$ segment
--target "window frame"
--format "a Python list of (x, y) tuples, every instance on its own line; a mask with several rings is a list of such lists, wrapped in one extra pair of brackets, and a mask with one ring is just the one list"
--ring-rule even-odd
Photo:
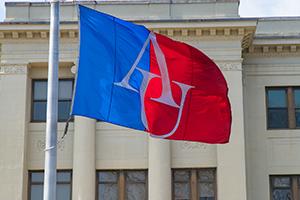
[[(265, 89), (265, 95), (266, 115), (266, 126), (267, 130), (285, 130), (296, 129), (300, 129), (300, 125), (299, 127), (297, 127), (296, 120), (296, 108), (294, 92), (295, 89), (300, 89), (300, 86), (266, 86)], [(287, 112), (287, 122), (288, 127), (284, 128), (270, 128), (269, 125), (269, 121), (270, 121), (268, 116), (269, 114), (269, 106), (268, 99), (269, 101), (268, 91), (272, 90), (276, 90), (277, 89), (285, 89), (286, 93), (285, 100), (286, 98), (287, 108), (286, 106)]]
[[(27, 193), (27, 199), (30, 200), (31, 198), (31, 186), (34, 185), (44, 185), (44, 179), (43, 182), (38, 182), (32, 183), (32, 173), (44, 173), (44, 170), (28, 170), (28, 184), (27, 188), (28, 192)], [(70, 199), (68, 200), (72, 200), (73, 178), (73, 173), (71, 169), (63, 169), (61, 170), (57, 170), (57, 173), (62, 172), (69, 172), (70, 174), (70, 182), (61, 181), (61, 182), (56, 181), (56, 185), (60, 184), (67, 185), (65, 184), (70, 184)]]
[(125, 169), (117, 170), (119, 169), (113, 170), (105, 170), (100, 169), (102, 170), (96, 170), (96, 200), (100, 199), (99, 198), (99, 186), (100, 182), (99, 177), (99, 172), (116, 172), (118, 177), (117, 176), (118, 194), (118, 200), (126, 200), (126, 173), (129, 172), (144, 172), (145, 174), (145, 185), (146, 193), (145, 195), (147, 200), (148, 200), (148, 169)]
[(295, 97), (295, 91), (294, 93), (295, 90), (299, 90), (300, 92), (300, 86), (295, 86), (294, 88), (293, 86), (293, 102), (294, 100), (293, 104), (294, 102), (293, 106), (294, 105), (293, 109), (294, 107), (294, 111), (295, 123), (295, 129), (300, 129), (300, 123), (297, 127), (297, 121), (296, 114), (298, 109), (300, 112), (300, 106), (298, 107), (296, 106)]
[(218, 199), (217, 182), (217, 169), (215, 168), (173, 168), (172, 171), (172, 200), (176, 199), (175, 198), (174, 179), (175, 181), (174, 175), (176, 170), (188, 171), (189, 173), (190, 178), (189, 182), (190, 186), (190, 200), (198, 200), (200, 195), (200, 191), (198, 191), (198, 173), (205, 170), (212, 170), (214, 173), (214, 179), (213, 183), (214, 187), (214, 191), (215, 197), (214, 195), (214, 200), (216, 200)]
[[(34, 109), (34, 103), (37, 102), (45, 102), (47, 106), (47, 98), (46, 96), (46, 100), (34, 100), (34, 83), (37, 82), (48, 82), (48, 79), (43, 78), (41, 79), (31, 79), (31, 107), (30, 122), (33, 123), (45, 123), (47, 119), (43, 120), (35, 120), (33, 119)], [(72, 83), (72, 90), (71, 105), (72, 107), (72, 102), (75, 84), (75, 82), (74, 78), (59, 78), (58, 83), (61, 81), (71, 81)], [(71, 100), (63, 99), (60, 100), (58, 96), (58, 105), (60, 101), (61, 102), (67, 102)], [(66, 122), (66, 120), (59, 120), (59, 117), (57, 118), (58, 122)], [(72, 120), (70, 121), (73, 121), (73, 117)], [(59, 115), (59, 112), (58, 113)]]
[(290, 178), (291, 182), (291, 190), (292, 198), (296, 200), (300, 198), (300, 175), (270, 175), (269, 178), (269, 182), (270, 196), (270, 200), (273, 200), (273, 190), (277, 188), (273, 186), (273, 179), (276, 178), (281, 178), (285, 177)]

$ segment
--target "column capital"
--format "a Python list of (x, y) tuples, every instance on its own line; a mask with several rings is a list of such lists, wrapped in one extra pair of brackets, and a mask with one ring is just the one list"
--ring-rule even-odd
[(27, 74), (28, 72), (28, 65), (26, 64), (0, 64), (0, 75), (17, 74)]
[(239, 62), (230, 61), (232, 62), (225, 61), (227, 62), (217, 62), (218, 67), (223, 71), (242, 71), (242, 64), (243, 63)]

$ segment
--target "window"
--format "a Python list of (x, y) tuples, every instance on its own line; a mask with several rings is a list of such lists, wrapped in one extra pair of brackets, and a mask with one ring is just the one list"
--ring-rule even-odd
[(108, 199), (113, 200), (147, 200), (147, 171), (143, 170), (121, 170), (117, 171), (97, 171), (97, 184), (98, 182), (97, 199), (100, 200), (104, 200)]
[(300, 88), (296, 88), (295, 90), (294, 88), (294, 100), (295, 104), (294, 102), (295, 108), (295, 115), (296, 127), (299, 128), (300, 128)]
[(215, 169), (174, 169), (173, 172), (173, 199), (176, 200), (216, 200), (216, 182)]
[[(47, 80), (33, 80), (32, 89), (33, 87), (32, 104), (32, 109), (31, 118), (33, 122), (42, 122), (46, 121), (46, 116), (47, 94)], [(65, 121), (68, 119), (70, 111), (72, 99), (73, 87), (73, 80), (71, 79), (62, 79), (60, 80), (59, 81), (58, 102), (58, 121)]]
[(300, 197), (300, 176), (270, 176), (270, 182), (271, 196), (271, 200), (298, 200)]
[[(57, 178), (56, 199), (59, 200), (71, 200), (71, 192), (72, 184), (71, 186), (72, 181), (71, 172), (69, 171), (61, 171), (57, 172)], [(43, 199), (43, 188), (44, 176), (44, 172), (40, 171), (39, 172), (35, 171), (30, 171), (29, 174), (29, 200), (39, 200)]]
[(300, 87), (270, 87), (266, 89), (267, 99), (267, 127), (270, 129), (287, 129), (300, 128)]

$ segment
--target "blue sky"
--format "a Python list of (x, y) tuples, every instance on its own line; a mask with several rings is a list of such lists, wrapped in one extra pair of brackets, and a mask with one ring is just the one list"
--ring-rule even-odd
[[(241, 17), (264, 17), (285, 16), (300, 16), (300, 0), (240, 0), (240, 10), (239, 12)], [(4, 2), (9, 1), (30, 1), (28, 0), (0, 0), (0, 21), (2, 21), (4, 17), (5, 12), (4, 7)], [(46, 0), (30, 0), (33, 1), (48, 1)]]

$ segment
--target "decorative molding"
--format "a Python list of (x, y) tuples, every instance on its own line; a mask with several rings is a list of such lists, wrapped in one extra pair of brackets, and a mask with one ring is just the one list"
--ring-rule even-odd
[(48, 32), (43, 31), (41, 32), (40, 33), (41, 38), (45, 39), (48, 38), (47, 33)]
[(293, 44), (295, 45), (257, 45), (249, 46), (248, 48), (244, 48), (243, 51), (243, 55), (247, 55), (266, 56), (285, 56), (289, 55), (293, 56), (294, 55), (299, 56), (300, 54), (300, 47), (299, 43), (298, 45)]
[[(183, 28), (177, 27), (179, 28), (150, 28), (150, 30), (167, 36), (192, 37), (190, 36), (197, 37), (230, 37), (234, 36), (237, 37), (243, 37), (254, 33), (255, 29), (254, 27), (214, 27), (192, 28), (194, 27), (189, 28), (181, 27)], [(0, 29), (0, 39), (14, 39), (12, 40), (21, 39), (49, 39), (49, 30), (21, 30), (1, 31)], [(67, 39), (71, 39), (78, 38), (78, 29), (61, 29), (60, 34), (61, 38)]]
[(183, 142), (182, 143), (180, 146), (182, 150), (190, 151), (195, 150), (206, 150), (208, 147), (208, 145), (203, 143), (193, 142), (185, 142), (187, 141)]
[(200, 29), (196, 29), (196, 36), (201, 36), (202, 34), (202, 30)]
[(218, 67), (223, 71), (242, 71), (242, 64), (237, 62), (220, 62), (222, 63), (217, 63)]
[(77, 66), (75, 65), (73, 65), (70, 70), (72, 74), (76, 74), (77, 72)]
[(191, 37), (192, 36), (201, 36), (220, 37), (237, 36), (242, 37), (247, 36), (251, 36), (254, 34), (255, 30), (254, 28), (244, 28), (232, 27), (228, 28), (224, 27), (214, 27), (208, 28), (210, 27), (205, 27), (203, 28), (159, 28), (149, 29), (151, 30), (158, 33), (163, 34), (167, 36)]
[(245, 35), (245, 29), (243, 28), (239, 28), (238, 31), (238, 35), (243, 36)]
[[(297, 46), (296, 45), (292, 45), (291, 47), (290, 45), (290, 51), (293, 52), (297, 52)], [(300, 48), (299, 49), (300, 51)]]
[[(39, 151), (44, 151), (45, 149), (45, 140), (40, 139), (36, 141), (36, 147), (38, 150)], [(65, 144), (63, 140), (57, 144), (57, 149), (61, 151), (63, 151), (65, 147)]]
[(245, 49), (250, 47), (253, 41), (254, 32), (248, 32), (248, 33), (244, 35), (242, 42), (242, 48)]
[(27, 74), (28, 70), (28, 69), (27, 65), (0, 65), (0, 74)]
[(217, 30), (215, 29), (210, 29), (210, 35), (212, 36), (216, 36), (217, 32)]
[(229, 36), (230, 34), (230, 29), (229, 28), (225, 28), (224, 30), (224, 34), (225, 36)]
[(281, 46), (276, 46), (276, 52), (281, 53), (283, 51), (283, 47)]
[(19, 33), (17, 32), (12, 32), (12, 38), (14, 39), (18, 39), (19, 37)]
[(31, 31), (27, 31), (29, 32), (26, 32), (26, 37), (29, 39), (33, 38), (33, 33)]
[(189, 30), (187, 29), (182, 29), (181, 31), (181, 35), (184, 36), (188, 36), (189, 34)]
[(76, 36), (75, 31), (69, 31), (68, 34), (69, 34), (69, 38), (75, 38)]

